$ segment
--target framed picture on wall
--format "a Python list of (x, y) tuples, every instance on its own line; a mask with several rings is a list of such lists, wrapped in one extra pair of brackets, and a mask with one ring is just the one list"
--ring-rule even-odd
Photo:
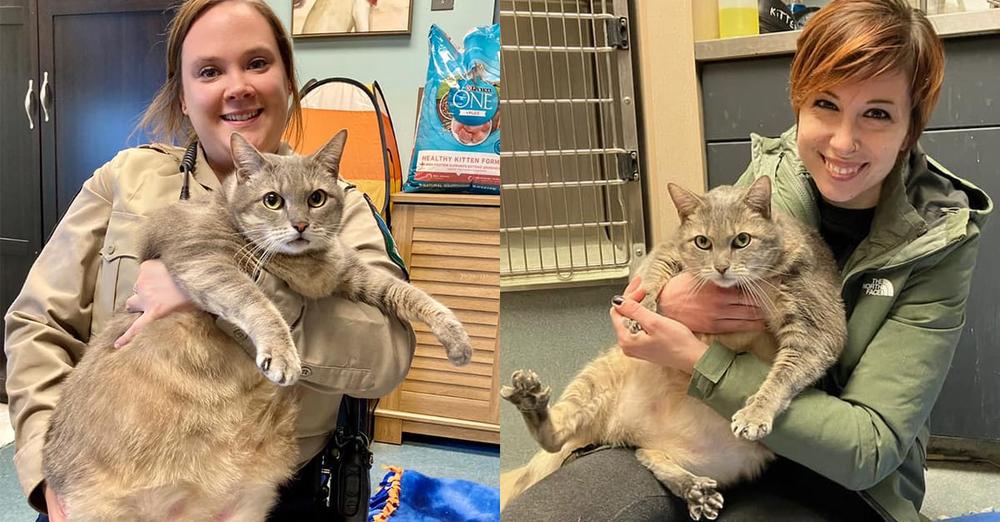
[(411, 30), (413, 0), (292, 0), (292, 33), (295, 38), (377, 35), (409, 34)]

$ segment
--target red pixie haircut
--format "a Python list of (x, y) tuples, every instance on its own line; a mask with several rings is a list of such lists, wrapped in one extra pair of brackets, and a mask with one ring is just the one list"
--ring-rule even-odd
[(873, 78), (882, 74), (900, 72), (908, 78), (911, 104), (910, 128), (903, 149), (908, 150), (915, 145), (937, 103), (944, 74), (944, 53), (942, 44), (933, 27), (923, 12), (913, 8), (905, 0), (833, 0), (812, 17), (799, 37), (790, 75), (791, 104), (796, 115), (811, 96), (839, 85)]

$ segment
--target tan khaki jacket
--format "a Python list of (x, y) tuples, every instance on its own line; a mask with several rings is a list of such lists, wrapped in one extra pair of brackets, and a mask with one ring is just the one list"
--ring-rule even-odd
[[(150, 212), (178, 200), (182, 179), (178, 167), (184, 149), (160, 146), (124, 150), (87, 180), (32, 267), (21, 292), (5, 316), (5, 349), (8, 359), (7, 389), (10, 399), (10, 414), (16, 437), (15, 464), (23, 490), (34, 508), (43, 511), (41, 453), (49, 419), (62, 390), (61, 383), (81, 358), (88, 339), (98, 331), (131, 294), (138, 271), (136, 228)], [(320, 451), (327, 434), (335, 427), (341, 394), (373, 398), (389, 393), (406, 375), (416, 343), (410, 326), (370, 306), (335, 297), (312, 301), (293, 292), (273, 276), (260, 283), (290, 324), (301, 356), (303, 372), (300, 382), (301, 406), (297, 434), (303, 463)], [(351, 188), (347, 194), (341, 238), (371, 266), (400, 278), (402, 271), (387, 257), (386, 242), (369, 206), (360, 192)], [(190, 188), (192, 199), (221, 187), (219, 182), (200, 150)]]

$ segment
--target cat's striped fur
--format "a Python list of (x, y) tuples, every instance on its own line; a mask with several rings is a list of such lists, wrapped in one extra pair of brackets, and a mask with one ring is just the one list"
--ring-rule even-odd
[[(144, 228), (141, 259), (160, 259), (200, 309), (174, 313), (151, 323), (126, 347), (115, 350), (111, 344), (134, 322), (135, 314), (120, 313), (90, 343), (82, 360), (70, 375), (50, 423), (42, 458), (46, 481), (64, 503), (70, 522), (239, 520), (262, 521), (275, 500), (278, 485), (290, 477), (297, 459), (295, 390), (289, 386), (299, 377), (300, 361), (287, 322), (252, 277), (266, 269), (308, 299), (340, 294), (351, 300), (369, 303), (402, 318), (427, 322), (455, 365), (468, 363), (472, 352), (467, 333), (451, 311), (405, 281), (374, 271), (338, 239), (345, 195), (337, 180), (338, 164), (347, 134), (343, 131), (312, 157), (261, 154), (238, 135), (233, 135), (232, 148), (238, 169), (211, 198), (180, 202), (150, 216)], [(216, 326), (216, 315), (246, 333), (256, 354), (256, 366), (239, 343)], [(277, 194), (284, 204), (269, 209), (265, 203), (267, 193)], [(329, 349), (338, 349), (333, 338)]]
[[(775, 455), (757, 441), (768, 434), (775, 418), (783, 412), (795, 395), (821, 377), (839, 356), (846, 338), (846, 323), (840, 293), (839, 272), (828, 247), (816, 233), (790, 218), (771, 211), (771, 179), (763, 176), (748, 189), (724, 186), (699, 196), (671, 184), (670, 193), (682, 220), (675, 238), (654, 248), (639, 272), (647, 297), (642, 304), (656, 311), (656, 300), (667, 281), (684, 270), (701, 282), (729, 286), (739, 285), (764, 310), (767, 332), (699, 337), (708, 344), (715, 339), (737, 352), (748, 352), (773, 364), (765, 381), (730, 420), (687, 393), (690, 375), (627, 356), (616, 345), (588, 365), (567, 387), (558, 403), (548, 408), (549, 390), (531, 370), (514, 372), (511, 385), (500, 390), (503, 397), (518, 406), (531, 433), (543, 449), (526, 465), (501, 477), (502, 506), (559, 467), (573, 450), (592, 444), (636, 447), (636, 457), (675, 495), (687, 501), (691, 518), (716, 518), (724, 502), (718, 489), (758, 475)], [(735, 242), (740, 233), (749, 234), (749, 243)], [(635, 322), (626, 324), (638, 333)]]

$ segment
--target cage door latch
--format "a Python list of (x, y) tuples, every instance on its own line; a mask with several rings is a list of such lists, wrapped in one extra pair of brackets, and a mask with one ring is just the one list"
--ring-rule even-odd
[(624, 17), (606, 19), (607, 39), (608, 45), (616, 49), (629, 49), (629, 32), (628, 19)]
[(639, 181), (639, 163), (637, 151), (633, 150), (617, 153), (618, 175), (620, 180), (625, 181)]

